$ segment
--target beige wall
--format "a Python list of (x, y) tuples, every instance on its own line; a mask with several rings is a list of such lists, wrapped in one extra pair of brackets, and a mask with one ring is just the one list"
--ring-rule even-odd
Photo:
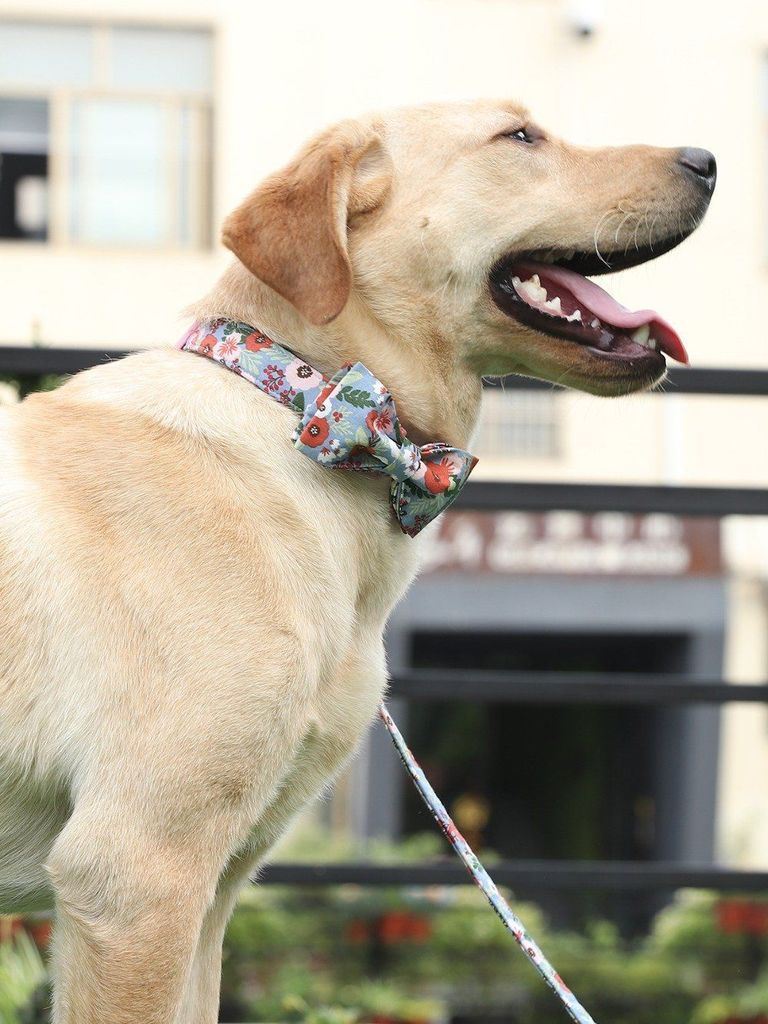
[[(613, 279), (610, 290), (628, 306), (656, 308), (679, 328), (696, 366), (768, 366), (766, 327), (768, 304), (768, 134), (768, 5), (739, 0), (703, 8), (699, 0), (609, 0), (595, 36), (584, 42), (568, 31), (567, 4), (552, 0), (389, 0), (388, 4), (336, 1), (164, 0), (163, 21), (209, 23), (216, 30), (214, 203), (216, 222), (265, 173), (286, 159), (306, 136), (329, 121), (373, 107), (489, 94), (523, 98), (543, 124), (577, 141), (597, 144), (635, 141), (711, 147), (719, 159), (719, 185), (707, 223), (688, 243), (662, 260)], [(4, 243), (0, 245), (0, 343), (20, 343), (39, 337), (48, 343), (118, 346), (172, 342), (180, 331), (179, 310), (200, 295), (225, 262), (222, 251), (152, 253)], [(581, 395), (561, 399), (562, 454), (555, 460), (487, 460), (477, 473), (521, 478), (765, 484), (767, 473), (768, 402), (754, 399), (639, 398), (607, 402)], [(764, 796), (768, 749), (764, 710), (729, 712), (726, 723), (721, 794), (723, 850), (768, 864), (768, 802)], [(768, 576), (768, 539), (763, 525), (728, 526), (728, 544), (736, 566), (728, 663), (739, 678), (768, 678), (764, 579)], [(124, 18), (125, 0), (30, 0), (16, 4), (0, 1), (0, 15)], [(153, 0), (130, 0), (130, 17), (155, 23), (160, 6)]]
[[(439, 98), (491, 95), (523, 97), (540, 120), (560, 133), (586, 143), (638, 141), (709, 146), (718, 156), (721, 180), (705, 227), (681, 248), (655, 263), (613, 278), (610, 290), (629, 306), (656, 308), (679, 328), (696, 365), (767, 365), (768, 351), (761, 328), (768, 303), (768, 170), (766, 164), (768, 13), (745, 1), (714, 8), (702, 19), (697, 0), (681, 2), (610, 0), (594, 38), (583, 42), (568, 31), (567, 4), (552, 0), (392, 0), (385, 6), (336, 0), (285, 4), (228, 0), (169, 0), (163, 6), (163, 22), (211, 24), (216, 33), (214, 206), (216, 223), (262, 175), (286, 159), (308, 134), (333, 119), (373, 107)], [(179, 310), (200, 295), (227, 259), (221, 251), (146, 253), (0, 242), (0, 280), (7, 299), (0, 309), (0, 344), (38, 339), (54, 344), (125, 345), (169, 342), (179, 334)], [(563, 458), (556, 462), (481, 465), (479, 473), (611, 479), (760, 482), (766, 467), (745, 439), (766, 435), (768, 403), (685, 399), (679, 403), (630, 401), (605, 402), (578, 395), (563, 402)], [(120, 0), (9, 3), (0, 1), (0, 14), (122, 19), (125, 6)], [(131, 0), (131, 18), (157, 21), (157, 4)]]

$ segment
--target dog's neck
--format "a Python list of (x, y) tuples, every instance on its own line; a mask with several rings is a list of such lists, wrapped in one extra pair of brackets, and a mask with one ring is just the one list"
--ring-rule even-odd
[(414, 315), (411, 335), (393, 337), (354, 294), (339, 317), (327, 326), (317, 327), (310, 324), (288, 303), (259, 281), (238, 261), (234, 261), (207, 296), (187, 311), (196, 319), (223, 317), (241, 321), (260, 329), (275, 341), (291, 350), (324, 373), (331, 374), (345, 363), (361, 361), (385, 384), (395, 398), (400, 416), (413, 440), (419, 443), (438, 440), (462, 448), (468, 447), (478, 419), (482, 389), (480, 380), (462, 363), (445, 357), (450, 347), (436, 343), (435, 337), (421, 337), (418, 332), (425, 329), (419, 317)]

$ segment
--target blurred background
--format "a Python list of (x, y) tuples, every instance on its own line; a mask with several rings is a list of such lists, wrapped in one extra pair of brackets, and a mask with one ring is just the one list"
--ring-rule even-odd
[[(701, 515), (702, 508), (629, 510), (612, 500), (549, 509), (515, 507), (514, 481), (763, 489), (768, 471), (768, 401), (754, 394), (688, 394), (682, 370), (660, 394), (611, 401), (549, 389), (488, 388), (476, 452), (482, 457), (474, 478), (507, 485), (504, 509), (472, 508), (445, 515), (430, 541), (426, 570), (395, 613), (388, 635), (396, 718), (471, 843), (510, 869), (507, 876), (568, 981), (614, 1024), (768, 1022), (768, 717), (763, 703), (585, 700), (577, 688), (589, 680), (643, 687), (690, 682), (748, 684), (768, 681), (768, 521), (759, 515)], [(186, 324), (178, 311), (202, 295), (228, 262), (217, 236), (222, 218), (262, 176), (284, 163), (308, 136), (331, 121), (377, 107), (482, 96), (521, 98), (546, 129), (583, 144), (645, 143), (710, 148), (719, 160), (718, 187), (706, 223), (681, 249), (611, 280), (611, 293), (632, 308), (655, 307), (680, 330), (695, 368), (768, 371), (768, 4), (741, 0), (715, 5), (669, 0), (391, 0), (386, 4), (327, 1), (147, 0), (0, 1), (0, 347), (0, 402), (57, 382), (41, 363), (15, 371), (9, 355), (21, 349), (108, 351), (173, 343)], [(326, 801), (308, 810), (279, 851), (268, 884), (245, 895), (228, 937), (222, 1020), (533, 1021), (556, 1019), (558, 1010), (475, 892), (434, 878), (391, 887), (385, 865), (433, 863), (444, 851), (384, 735), (375, 730)], [(0, 921), (0, 1021), (44, 1020), (40, 956), (48, 932), (44, 921)], [(366, 885), (318, 886), (322, 874), (296, 865), (324, 861), (381, 865)], [(546, 685), (571, 679), (577, 696), (554, 699)], [(557, 875), (576, 862), (598, 864), (593, 873)], [(607, 885), (611, 864), (640, 867)], [(517, 699), (526, 680), (548, 699)], [(746, 391), (766, 390), (758, 371)]]

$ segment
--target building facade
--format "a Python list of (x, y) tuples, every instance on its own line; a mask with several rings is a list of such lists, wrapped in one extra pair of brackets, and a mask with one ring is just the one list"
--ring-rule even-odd
[[(133, 0), (129, 10), (116, 0), (0, 2), (0, 343), (125, 348), (171, 343), (186, 323), (180, 310), (203, 294), (228, 262), (216, 236), (221, 219), (261, 177), (288, 159), (305, 137), (333, 120), (375, 107), (484, 95), (522, 98), (545, 127), (587, 145), (634, 143), (707, 146), (717, 154), (721, 179), (706, 224), (680, 250), (611, 280), (610, 290), (629, 307), (653, 306), (678, 327), (696, 365), (767, 367), (768, 355), (762, 327), (768, 299), (768, 98), (768, 8), (744, 1), (700, 14), (700, 4), (620, 1), (582, 5), (551, 0), (392, 0), (384, 9), (337, 0), (323, 4), (196, 0)], [(768, 532), (763, 522), (736, 520), (703, 526), (660, 519), (510, 516), (490, 522), (456, 516), (436, 535), (429, 567), (395, 615), (388, 638), (393, 669), (467, 661), (486, 667), (492, 649), (506, 666), (660, 671), (755, 682), (768, 678)], [(609, 402), (580, 394), (490, 393), (478, 442), (478, 478), (765, 486), (768, 403), (758, 399), (652, 396)], [(637, 738), (637, 776), (602, 794), (612, 810), (593, 830), (593, 854), (613, 827), (625, 845), (604, 855), (658, 856), (764, 866), (768, 861), (768, 802), (761, 782), (768, 768), (768, 731), (764, 708), (733, 708), (720, 711), (693, 709), (620, 722), (605, 715), (581, 722), (584, 736)], [(362, 834), (399, 834), (417, 827), (376, 738), (338, 792), (348, 823)], [(590, 855), (585, 837), (556, 816), (537, 832), (529, 809), (508, 802), (510, 835), (487, 813), (488, 843), (504, 849), (565, 856), (556, 836), (571, 835), (570, 850)], [(500, 752), (475, 782), (477, 800), (513, 801), (512, 792), (483, 794), (494, 772), (510, 768), (501, 751), (515, 729), (504, 708), (484, 709), (473, 724)], [(433, 708), (444, 721), (446, 738), (470, 731), (461, 708)], [(547, 748), (547, 718), (528, 708), (524, 734)], [(611, 763), (595, 767), (585, 754), (584, 787), (608, 785)], [(404, 709), (418, 735), (420, 714), (416, 705)], [(552, 768), (565, 772), (568, 748)]]

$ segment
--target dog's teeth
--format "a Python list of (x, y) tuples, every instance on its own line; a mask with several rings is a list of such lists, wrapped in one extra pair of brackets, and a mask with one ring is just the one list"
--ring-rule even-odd
[(528, 286), (528, 290), (533, 300), (533, 301), (545, 303), (547, 298), (547, 291), (541, 284), (539, 274), (535, 274), (523, 284)]
[(576, 309), (573, 313), (566, 318), (569, 322), (577, 321), (581, 322), (582, 316), (580, 309)]
[(590, 323), (590, 327), (597, 329), (601, 326), (601, 323), (598, 318), (594, 318)]
[(649, 340), (648, 344), (649, 348), (655, 351), (658, 347), (658, 343), (657, 340), (651, 337)]
[(562, 315), (561, 300), (559, 296), (557, 296), (545, 303), (545, 306), (550, 309), (558, 315)]
[(631, 336), (633, 341), (646, 347), (650, 347), (648, 343), (650, 332), (649, 324), (645, 324), (635, 330)]
[(538, 276), (534, 275), (537, 280), (531, 279), (519, 283), (517, 279), (513, 279), (513, 284), (520, 295), (531, 303), (545, 303), (547, 298), (546, 289), (537, 284)]

